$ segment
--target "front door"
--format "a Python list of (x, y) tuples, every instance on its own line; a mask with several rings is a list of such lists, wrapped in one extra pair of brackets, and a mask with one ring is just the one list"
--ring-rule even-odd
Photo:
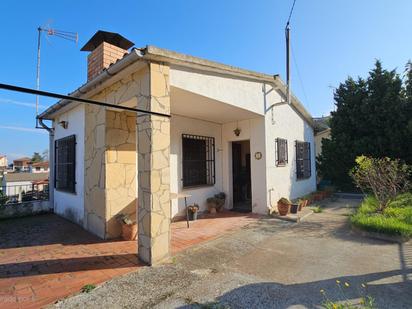
[(251, 204), (251, 181), (250, 158), (250, 152), (249, 141), (243, 141), (239, 142), (232, 142), (232, 160), (233, 194), (233, 210), (241, 212), (248, 212), (252, 211)]

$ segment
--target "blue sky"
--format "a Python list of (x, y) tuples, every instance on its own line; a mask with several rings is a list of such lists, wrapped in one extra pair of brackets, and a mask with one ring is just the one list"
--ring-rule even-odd
[[(86, 53), (79, 51), (84, 43), (99, 29), (120, 33), (140, 47), (149, 44), (249, 69), (272, 74), (279, 73), (284, 80), (285, 74), (284, 48), (284, 29), (292, 0), (212, 0), (204, 1), (192, 0), (158, 1), (5, 1), (0, 2), (2, 41), (0, 52), (0, 82), (35, 88), (37, 26), (42, 25), (79, 33), (79, 45), (55, 37), (43, 38), (41, 65), (41, 90), (69, 93), (86, 81)], [(297, 0), (292, 22), (292, 89), (314, 116), (326, 115), (333, 108), (332, 89), (348, 76), (365, 76), (372, 67), (375, 59), (381, 59), (386, 68), (402, 71), (406, 62), (412, 58), (412, 0), (333, 0)], [(0, 90), (0, 152), (9, 155), (10, 159), (24, 155), (30, 155), (35, 151), (41, 152), (48, 147), (48, 136), (41, 130), (34, 130), (34, 96), (8, 92)], [(55, 101), (45, 98), (40, 98), (42, 109)]]

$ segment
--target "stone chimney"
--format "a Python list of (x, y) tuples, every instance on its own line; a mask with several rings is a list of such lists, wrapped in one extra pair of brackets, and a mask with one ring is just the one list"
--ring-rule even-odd
[(108, 32), (99, 30), (82, 48), (81, 51), (87, 51), (91, 52), (88, 56), (87, 81), (90, 81), (104, 70), (128, 53), (128, 49), (132, 47), (134, 43), (128, 40), (119, 34), (117, 33)]

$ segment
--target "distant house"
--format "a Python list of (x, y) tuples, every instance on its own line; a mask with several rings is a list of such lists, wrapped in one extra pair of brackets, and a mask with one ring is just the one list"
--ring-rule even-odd
[(38, 162), (30, 164), (29, 169), (30, 173), (48, 173), (49, 171), (49, 162), (47, 161), (43, 162)]
[(0, 169), (2, 170), (6, 169), (8, 165), (7, 156), (5, 155), (0, 155)]
[(13, 197), (16, 199), (21, 199), (21, 194), (36, 190), (42, 191), (44, 189), (44, 185), (48, 183), (49, 173), (6, 173), (2, 179), (1, 188), (4, 193), (8, 196)]
[(13, 171), (20, 172), (27, 172), (31, 169), (30, 168), (31, 159), (27, 157), (22, 157), (24, 158), (21, 158), (13, 160)]
[(315, 118), (313, 120), (315, 124), (315, 154), (317, 158), (322, 152), (322, 140), (325, 139), (330, 139), (331, 137), (331, 129), (329, 125), (330, 120), (332, 116), (327, 116), (323, 117)]

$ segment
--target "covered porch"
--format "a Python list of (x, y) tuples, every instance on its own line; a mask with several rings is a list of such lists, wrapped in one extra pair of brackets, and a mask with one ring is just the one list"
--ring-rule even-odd
[[(260, 184), (264, 183), (264, 160), (256, 159), (255, 153), (264, 154), (264, 117), (256, 112), (227, 103), (177, 87), (172, 86), (170, 98), (171, 106), (170, 135), (170, 192), (189, 194), (188, 204), (198, 204), (201, 212), (207, 212), (207, 199), (223, 191), (226, 196), (225, 209), (241, 210), (239, 206), (248, 205), (248, 207), (241, 209), (247, 212), (265, 213), (266, 209), (264, 201), (265, 192)], [(171, 200), (171, 217), (180, 217), (185, 214), (184, 200)]]

